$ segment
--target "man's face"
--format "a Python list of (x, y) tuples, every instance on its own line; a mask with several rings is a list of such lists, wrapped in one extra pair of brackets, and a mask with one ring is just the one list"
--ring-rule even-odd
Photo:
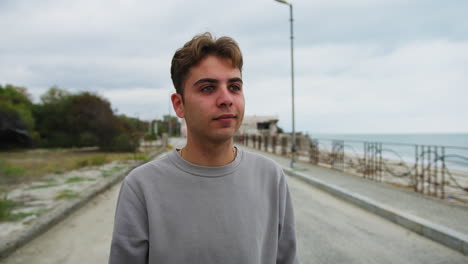
[(179, 94), (173, 94), (171, 97), (175, 111), (180, 118), (185, 118), (189, 135), (200, 140), (204, 140), (221, 142), (231, 139), (233, 135), (240, 126), (243, 119), (245, 102), (243, 92), (243, 86), (240, 70), (232, 66), (230, 60), (214, 56), (208, 56), (197, 65), (191, 68), (187, 79), (184, 84), (184, 102)]

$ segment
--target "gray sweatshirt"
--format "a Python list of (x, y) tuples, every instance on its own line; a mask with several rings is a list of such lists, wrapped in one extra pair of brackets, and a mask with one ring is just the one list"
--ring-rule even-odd
[(174, 150), (158, 160), (152, 161), (133, 170), (123, 181), (117, 206), (109, 263), (115, 264), (126, 263), (162, 263), (166, 264), (198, 263), (208, 264), (212, 263), (237, 264), (297, 263), (295, 230), (293, 209), (285, 177), (281, 168), (274, 162), (262, 156), (239, 149), (236, 159), (228, 165), (220, 167), (204, 167), (187, 162)]

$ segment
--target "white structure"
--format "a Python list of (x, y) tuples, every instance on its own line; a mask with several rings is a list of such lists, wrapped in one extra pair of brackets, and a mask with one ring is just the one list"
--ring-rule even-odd
[(271, 135), (272, 136), (277, 134), (277, 128), (278, 130), (277, 124), (279, 120), (277, 116), (257, 116), (245, 116), (242, 124), (238, 132), (238, 133), (243, 134)]
[(187, 136), (187, 126), (185, 120), (185, 118), (179, 118), (180, 124), (180, 133), (181, 137), (182, 137), (186, 138)]

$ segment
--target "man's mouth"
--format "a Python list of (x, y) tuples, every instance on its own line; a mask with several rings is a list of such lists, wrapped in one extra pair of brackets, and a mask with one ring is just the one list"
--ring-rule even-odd
[(221, 115), (213, 119), (214, 120), (220, 120), (231, 119), (236, 118), (236, 116), (232, 114), (224, 114), (222, 115)]

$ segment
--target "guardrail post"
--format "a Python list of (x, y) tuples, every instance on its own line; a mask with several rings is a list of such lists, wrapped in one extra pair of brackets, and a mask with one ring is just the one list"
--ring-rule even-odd
[(432, 182), (432, 167), (431, 150), (431, 146), (428, 146), (427, 157), (427, 170), (428, 174), (427, 181), (428, 184), (427, 189), (427, 193), (430, 195), (432, 195), (432, 188), (431, 188), (433, 183)]
[(438, 162), (439, 164), (438, 158), (439, 160), (438, 148), (437, 146), (433, 146), (434, 151), (434, 156), (433, 161), (434, 165), (433, 172), (433, 196), (437, 197), (438, 193), (439, 186), (438, 175)]
[(445, 172), (446, 168), (445, 157), (445, 147), (442, 147), (442, 158), (441, 156), (442, 162), (442, 186), (441, 184), (442, 199), (445, 199)]
[(281, 155), (286, 156), (287, 154), (287, 139), (286, 137), (282, 137), (281, 140)]
[(415, 145), (415, 163), (414, 161), (415, 174), (413, 175), (412, 180), (413, 188), (415, 192), (418, 192), (418, 162), (419, 156), (418, 149), (418, 145)]
[(309, 162), (316, 165), (319, 163), (319, 155), (318, 140), (314, 140), (310, 139), (309, 144)]
[(420, 159), (421, 163), (420, 162), (421, 166), (420, 183), (421, 184), (420, 191), (422, 193), (424, 193), (425, 181), (425, 147), (423, 144), (421, 147), (421, 155)]
[(276, 154), (277, 137), (276, 135), (274, 136), (272, 136), (272, 153)]

